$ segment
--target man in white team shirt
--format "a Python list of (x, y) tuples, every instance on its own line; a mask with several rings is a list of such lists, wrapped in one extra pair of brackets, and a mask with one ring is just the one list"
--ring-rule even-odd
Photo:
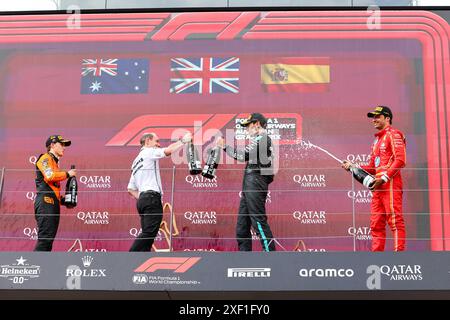
[(163, 217), (163, 210), (161, 198), (163, 192), (159, 167), (159, 159), (169, 156), (192, 139), (191, 134), (187, 133), (177, 142), (173, 143), (165, 148), (161, 148), (158, 136), (154, 133), (145, 133), (140, 140), (141, 148), (140, 152), (133, 162), (131, 170), (132, 171), (128, 187), (128, 193), (137, 200), (137, 207), (139, 214), (141, 223), (142, 233), (136, 238), (129, 251), (150, 251)]

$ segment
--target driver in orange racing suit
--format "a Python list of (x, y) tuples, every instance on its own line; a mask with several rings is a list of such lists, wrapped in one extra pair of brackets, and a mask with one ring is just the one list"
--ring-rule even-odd
[(47, 153), (41, 154), (36, 162), (36, 178), (35, 180), (37, 192), (36, 198), (34, 204), (35, 214), (35, 218), (37, 222), (38, 232), (38, 240), (36, 245), (34, 251), (51, 251), (54, 239), (56, 235), (59, 225), (61, 197), (60, 192), (60, 182), (72, 176), (76, 176), (76, 170), (72, 169), (68, 171), (61, 171), (58, 164), (59, 160), (63, 155), (66, 147), (71, 145), (71, 141), (63, 138), (61, 135), (52, 135), (46, 140)]

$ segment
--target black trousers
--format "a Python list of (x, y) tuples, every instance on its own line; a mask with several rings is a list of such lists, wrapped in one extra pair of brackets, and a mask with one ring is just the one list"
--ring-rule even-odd
[(142, 231), (142, 233), (136, 238), (131, 247), (129, 251), (150, 251), (155, 238), (156, 237), (162, 220), (163, 214), (163, 210), (161, 198), (161, 195), (157, 195), (156, 193), (141, 193), (137, 202), (137, 209), (139, 213)]
[(236, 234), (239, 250), (240, 251), (252, 251), (252, 238), (250, 229), (253, 228), (259, 237), (264, 251), (275, 251), (275, 244), (273, 240), (273, 235), (267, 220), (265, 205), (268, 190), (268, 186), (273, 180), (273, 176), (260, 175), (259, 173), (246, 173), (244, 174), (243, 185), (243, 190), (239, 208), (236, 230)]
[(60, 204), (55, 195), (48, 193), (46, 194), (39, 194), (37, 195), (34, 203), (35, 217), (37, 223), (38, 231), (38, 239), (34, 251), (51, 251), (52, 249), (53, 243), (56, 236), (59, 224), (60, 218)]

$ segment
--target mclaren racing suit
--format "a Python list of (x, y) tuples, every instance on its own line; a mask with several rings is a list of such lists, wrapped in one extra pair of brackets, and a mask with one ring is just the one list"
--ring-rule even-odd
[(372, 237), (372, 251), (384, 251), (385, 246), (386, 234), (385, 227), (387, 222), (393, 234), (394, 246), (394, 251), (401, 251), (405, 250), (405, 226), (402, 211), (402, 181), (400, 169), (404, 167), (406, 162), (406, 142), (403, 133), (389, 126), (375, 134), (375, 140), (372, 145), (369, 165), (361, 167), (366, 171), (385, 181), (380, 187), (373, 192), (373, 196), (371, 204), (371, 221), (370, 225)]
[(34, 251), (51, 251), (54, 239), (58, 230), (60, 215), (60, 203), (61, 199), (60, 192), (60, 181), (67, 179), (70, 175), (64, 171), (60, 171), (58, 164), (58, 158), (51, 153), (46, 153), (40, 155), (36, 163), (36, 185), (37, 193), (34, 205), (35, 213), (35, 218), (37, 222), (38, 230), (38, 240)]
[(243, 187), (237, 220), (236, 233), (239, 251), (252, 251), (252, 243), (251, 226), (255, 230), (261, 242), (262, 247), (264, 251), (275, 251), (275, 244), (273, 240), (273, 235), (266, 216), (265, 204), (268, 191), (268, 186), (273, 180), (272, 155), (272, 145), (270, 137), (264, 132), (260, 135), (251, 138), (249, 145), (243, 150), (237, 150), (230, 146), (226, 145), (224, 149), (228, 155), (237, 160), (243, 162), (247, 162), (243, 179)]

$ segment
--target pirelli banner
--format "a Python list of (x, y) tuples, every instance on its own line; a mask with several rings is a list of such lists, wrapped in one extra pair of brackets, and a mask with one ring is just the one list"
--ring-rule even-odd
[[(268, 119), (267, 130), (275, 144), (277, 173), (266, 200), (267, 214), (279, 251), (366, 251), (371, 247), (369, 216), (372, 193), (354, 180), (333, 158), (316, 148), (311, 148), (311, 143), (342, 159), (361, 164), (368, 162), (375, 129), (366, 115), (378, 105), (388, 105), (393, 111), (393, 126), (406, 134), (407, 164), (402, 173), (404, 183), (403, 198), (408, 251), (448, 250), (450, 246), (449, 141), (449, 24), (436, 11), (384, 11), (379, 16), (369, 11), (184, 12), (29, 15), (0, 15), (0, 169), (3, 168), (0, 210), (0, 251), (32, 251), (37, 235), (33, 204), (35, 196), (34, 170), (37, 157), (45, 151), (45, 141), (51, 134), (60, 134), (72, 141), (59, 165), (65, 170), (76, 164), (80, 189), (77, 208), (62, 208), (59, 230), (53, 248), (57, 251), (126, 251), (141, 230), (135, 202), (126, 192), (132, 161), (139, 151), (139, 140), (144, 132), (157, 132), (164, 147), (187, 131), (192, 132), (204, 165), (207, 152), (219, 132), (229, 143), (245, 147), (248, 135), (238, 122), (252, 112), (263, 113)], [(243, 165), (223, 155), (215, 180), (189, 174), (183, 150), (160, 161), (164, 208), (164, 218), (154, 245), (154, 251), (236, 251), (235, 226), (242, 187)], [(257, 235), (253, 234), (254, 250), (261, 250)], [(388, 238), (386, 251), (393, 248)]]
[(367, 252), (316, 253), (278, 252), (269, 254), (253, 253), (208, 253), (202, 252), (176, 253), (62, 253), (46, 254), (30, 252), (2, 252), (0, 256), (0, 290), (69, 290), (178, 291), (191, 292), (208, 291), (213, 292), (266, 291), (270, 292), (347, 291), (411, 291), (450, 290), (449, 274), (450, 256), (444, 252), (407, 252), (399, 254), (386, 252), (375, 255)]

